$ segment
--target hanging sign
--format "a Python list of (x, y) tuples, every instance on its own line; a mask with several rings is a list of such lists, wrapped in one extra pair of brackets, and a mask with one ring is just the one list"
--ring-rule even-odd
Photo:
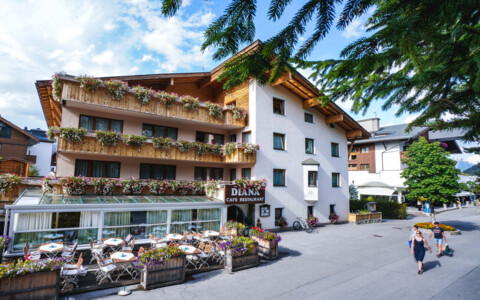
[(265, 203), (265, 190), (261, 190), (253, 188), (238, 188), (233, 185), (225, 185), (225, 197), (224, 197), (226, 205), (235, 204), (260, 204)]

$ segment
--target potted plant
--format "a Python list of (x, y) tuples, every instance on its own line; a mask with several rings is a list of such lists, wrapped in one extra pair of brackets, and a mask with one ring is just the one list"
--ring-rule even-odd
[(176, 243), (172, 243), (165, 247), (148, 250), (137, 257), (137, 261), (138, 267), (141, 271), (141, 278), (140, 283), (144, 289), (151, 289), (176, 284), (183, 283), (185, 279), (185, 254)]
[(107, 94), (113, 99), (117, 101), (120, 101), (123, 97), (129, 90), (128, 84), (122, 81), (118, 80), (109, 80), (104, 82), (104, 84)]
[(142, 194), (143, 190), (145, 186), (144, 182), (141, 180), (137, 180), (133, 178), (129, 178), (131, 179), (121, 181), (122, 191), (124, 194), (129, 195), (137, 195)]
[(227, 229), (231, 230), (232, 234), (234, 236), (242, 234), (245, 229), (245, 225), (239, 222), (233, 221), (231, 220), (226, 223), (225, 226)]
[(72, 176), (61, 179), (61, 182), (63, 186), (64, 193), (68, 194), (69, 195), (81, 195), (85, 194), (86, 189), (87, 185), (87, 180), (82, 176), (74, 177), (76, 176)]
[(280, 217), (279, 218), (275, 220), (275, 226), (280, 227), (282, 230), (288, 226), (288, 223), (285, 217), (282, 216)]
[(223, 107), (217, 104), (211, 103), (212, 102), (207, 102), (206, 105), (209, 111), (209, 115), (217, 118), (221, 119), (223, 115)]
[(331, 224), (334, 224), (338, 222), (339, 218), (339, 216), (337, 214), (333, 213), (329, 215), (329, 219)]
[(59, 134), (60, 138), (62, 138), (70, 142), (78, 143), (78, 142), (82, 141), (83, 137), (86, 133), (86, 130), (83, 128), (69, 128), (63, 127), (59, 129), (60, 133)]
[(183, 106), (183, 110), (190, 111), (195, 111), (198, 107), (199, 106), (199, 102), (198, 98), (193, 97), (188, 95), (181, 97), (181, 101)]
[(134, 87), (133, 86), (132, 91), (137, 99), (141, 104), (141, 105), (145, 105), (149, 103), (151, 99), (151, 98), (154, 94), (154, 91), (148, 88), (143, 87), (143, 86), (138, 85)]
[(313, 227), (315, 227), (319, 220), (317, 217), (310, 215), (309, 215), (306, 221), (308, 223)]
[(94, 187), (94, 193), (97, 195), (102, 195), (109, 196), (113, 195), (115, 188), (118, 184), (118, 180), (114, 179), (104, 178), (101, 178), (97, 179), (92, 179), (92, 183)]
[(219, 245), (225, 252), (225, 264), (227, 269), (231, 272), (241, 270), (258, 266), (258, 244), (252, 239), (248, 237), (239, 237), (237, 236), (228, 241), (223, 242)]
[(1, 235), (0, 238), (0, 262), (2, 261), (3, 251), (3, 250), (7, 248), (11, 241), (11, 237), (5, 235)]
[(277, 234), (272, 232), (266, 231), (264, 229), (257, 227), (253, 227), (250, 232), (251, 238), (258, 243), (258, 252), (261, 257), (269, 260), (273, 260), (278, 258), (278, 244), (281, 240), (281, 237)]
[(77, 77), (77, 81), (78, 79), (80, 83), (80, 88), (85, 90), (89, 92), (94, 92), (103, 85), (103, 81), (94, 77), (86, 75), (82, 75)]

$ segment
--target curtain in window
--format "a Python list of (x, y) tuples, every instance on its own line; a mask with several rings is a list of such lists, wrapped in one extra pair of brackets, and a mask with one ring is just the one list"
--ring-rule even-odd
[(108, 119), (100, 118), (96, 118), (96, 130), (107, 131), (108, 129), (108, 125), (109, 121)]
[(165, 169), (163, 165), (153, 165), (153, 178), (156, 179), (164, 179), (164, 169)]
[(277, 149), (284, 149), (284, 147), (283, 136), (279, 135), (274, 135), (274, 148)]
[(250, 143), (251, 141), (251, 133), (249, 132), (247, 133), (243, 133), (243, 143)]
[(151, 138), (153, 134), (153, 126), (149, 125), (143, 125), (142, 131), (142, 135), (148, 137), (146, 138)]
[(338, 144), (336, 144), (332, 143), (331, 146), (331, 150), (332, 156), (338, 156)]
[(83, 211), (85, 212), (81, 212), (80, 218), (80, 222), (79, 227), (83, 228), (84, 227), (89, 227), (98, 228), (100, 224), (100, 212), (99, 212)]
[(246, 169), (242, 169), (242, 177), (245, 178), (251, 179), (251, 169), (249, 168), (244, 168)]
[(16, 213), (15, 216), (14, 227), (14, 231), (42, 230), (43, 229), (51, 229), (52, 217), (52, 213)]
[(78, 160), (76, 162), (76, 172), (75, 176), (88, 176), (88, 161)]
[(150, 170), (151, 166), (147, 164), (141, 164), (140, 167), (140, 178), (143, 179), (149, 179), (150, 177)]
[(155, 224), (166, 223), (167, 221), (167, 211), (163, 210), (164, 211), (147, 211), (146, 223), (149, 224)]
[(313, 140), (307, 139), (306, 142), (306, 152), (309, 153), (313, 153), (314, 149), (313, 151)]
[(172, 222), (185, 222), (192, 221), (192, 210), (172, 210), (171, 221)]
[(332, 174), (332, 186), (336, 187), (339, 186), (338, 181), (338, 174)]
[(83, 116), (81, 116), (80, 119), (80, 127), (85, 129), (88, 130), (93, 130), (93, 117)]
[(104, 225), (109, 226), (113, 226), (130, 225), (130, 212), (106, 212), (104, 215)]
[(105, 162), (92, 162), (92, 177), (105, 177)]
[(178, 132), (177, 128), (167, 128), (167, 137), (171, 138), (175, 140), (177, 139), (177, 132)]
[(213, 171), (213, 179), (218, 180), (222, 179), (223, 175), (223, 169), (219, 168), (214, 168)]
[(116, 120), (112, 120), (111, 123), (111, 131), (120, 132), (122, 132), (123, 122), (121, 121)]
[(200, 167), (195, 167), (194, 172), (194, 179), (197, 180), (202, 180), (206, 179), (203, 174), (204, 168)]
[(220, 222), (203, 222), (199, 224), (197, 224), (197, 226), (199, 229), (200, 230), (211, 230), (216, 231), (220, 230)]
[(165, 134), (165, 127), (161, 126), (155, 126), (155, 137), (163, 137), (167, 136)]
[(112, 163), (112, 162), (107, 164), (107, 177), (110, 178), (119, 178), (120, 176), (119, 177), (120, 164), (118, 163)]
[(175, 175), (176, 167), (174, 166), (166, 166), (166, 177), (165, 179), (171, 180), (175, 180)]
[(284, 173), (281, 171), (274, 171), (274, 185), (284, 185)]
[(199, 209), (197, 213), (197, 220), (200, 221), (205, 220), (203, 221), (212, 220), (219, 220), (220, 218), (220, 209), (216, 208), (212, 208), (214, 209)]

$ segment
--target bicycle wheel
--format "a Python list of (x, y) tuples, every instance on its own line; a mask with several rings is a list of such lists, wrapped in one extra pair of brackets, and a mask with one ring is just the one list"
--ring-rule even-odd
[(298, 231), (302, 229), (302, 227), (300, 223), (301, 222), (295, 221), (293, 224), (293, 226), (294, 230)]
[(313, 226), (312, 226), (309, 224), (307, 224), (307, 230), (306, 228), (307, 233), (312, 233), (314, 229)]

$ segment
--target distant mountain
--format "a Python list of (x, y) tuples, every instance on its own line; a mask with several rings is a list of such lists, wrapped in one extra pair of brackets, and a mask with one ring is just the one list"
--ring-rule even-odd
[(470, 168), (476, 165), (469, 162), (462, 159), (461, 159), (457, 161), (456, 168), (463, 172), (465, 170)]
[(464, 173), (472, 175), (480, 175), (480, 164), (478, 164), (476, 165), (471, 167), (467, 169), (463, 170), (463, 174)]

